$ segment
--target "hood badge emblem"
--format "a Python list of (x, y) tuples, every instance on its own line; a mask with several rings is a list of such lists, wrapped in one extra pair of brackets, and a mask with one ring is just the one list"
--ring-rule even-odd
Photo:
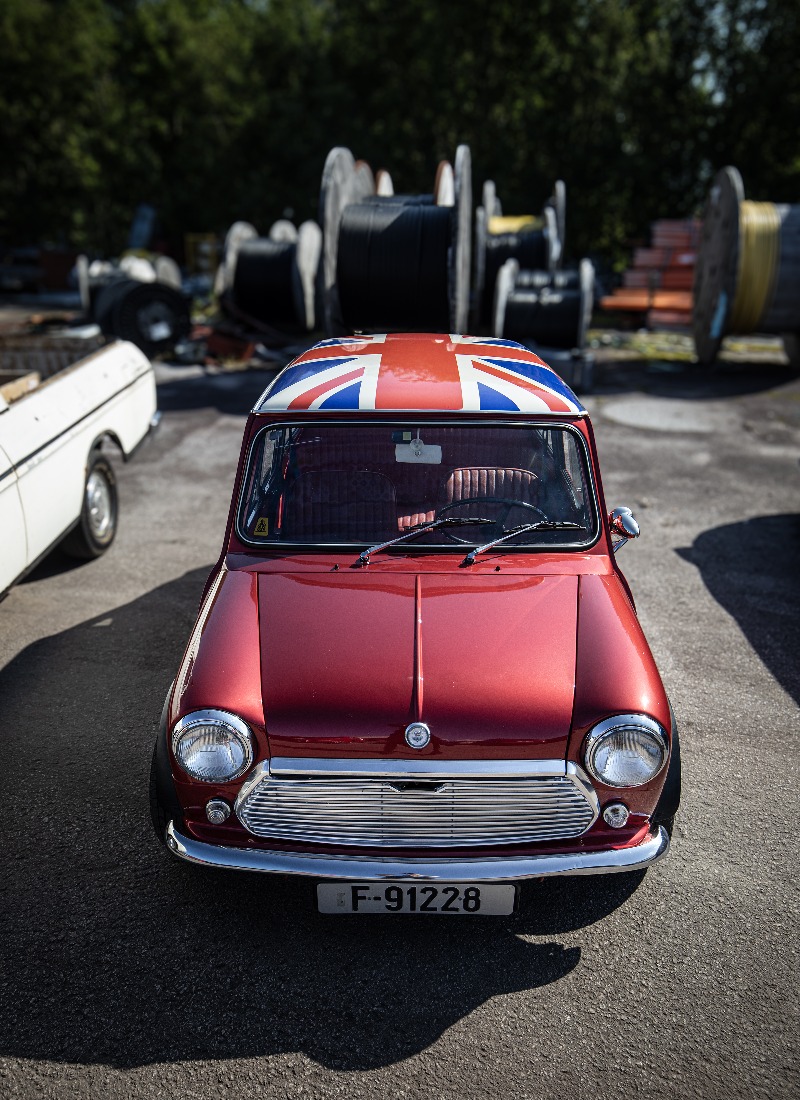
[(425, 723), (419, 722), (415, 722), (408, 725), (405, 730), (404, 737), (407, 744), (414, 749), (421, 749), (425, 747), (429, 744), (431, 737), (431, 733), (429, 728)]

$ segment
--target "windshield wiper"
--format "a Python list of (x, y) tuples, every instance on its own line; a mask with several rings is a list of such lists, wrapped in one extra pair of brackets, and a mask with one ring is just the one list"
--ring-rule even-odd
[(459, 526), (481, 524), (494, 524), (495, 520), (482, 517), (444, 517), (422, 524), (415, 525), (402, 534), (388, 541), (370, 547), (361, 553), (355, 564), (365, 566), (369, 564), (371, 555), (407, 539), (443, 526)]
[(462, 565), (473, 565), (476, 556), (517, 535), (538, 530), (580, 529), (587, 530), (584, 526), (578, 523), (570, 521), (563, 521), (543, 520), (537, 522), (518, 526), (506, 532), (501, 536), (487, 543), (477, 547), (465, 556)]

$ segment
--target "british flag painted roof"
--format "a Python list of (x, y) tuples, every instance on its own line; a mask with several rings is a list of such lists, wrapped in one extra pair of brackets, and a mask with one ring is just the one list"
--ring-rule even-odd
[(582, 416), (586, 411), (574, 393), (538, 356), (514, 341), (484, 337), (403, 333), (328, 339), (316, 344), (290, 363), (266, 390), (255, 408), (255, 412), (321, 410), (332, 411), (402, 411), (493, 412)]

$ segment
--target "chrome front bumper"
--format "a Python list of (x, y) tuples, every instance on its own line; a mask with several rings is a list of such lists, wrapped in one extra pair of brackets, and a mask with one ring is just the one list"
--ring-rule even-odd
[(410, 859), (324, 855), (227, 847), (208, 844), (180, 834), (170, 820), (165, 833), (166, 846), (177, 856), (189, 862), (215, 868), (309, 877), (319, 879), (364, 881), (387, 880), (404, 880), (446, 882), (509, 882), (558, 875), (601, 874), (644, 870), (667, 853), (670, 843), (666, 830), (660, 826), (636, 847), (614, 850), (485, 859), (472, 858)]

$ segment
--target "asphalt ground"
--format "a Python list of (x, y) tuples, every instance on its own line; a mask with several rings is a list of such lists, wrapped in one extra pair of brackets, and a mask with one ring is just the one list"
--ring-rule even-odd
[(798, 753), (800, 749), (800, 379), (775, 362), (728, 362), (710, 373), (667, 361), (612, 360), (586, 401), (595, 420), (608, 504), (632, 506), (643, 535), (620, 553), (682, 731), (684, 800), (669, 856), (645, 875), (547, 880), (526, 887), (521, 912), (512, 918), (463, 920), (322, 917), (315, 912), (309, 886), (252, 875), (202, 871), (177, 862), (155, 843), (147, 811), (147, 774), (157, 718), (192, 625), (203, 583), (220, 547), (245, 413), (271, 376), (270, 372), (224, 373), (159, 366), (161, 428), (131, 464), (119, 468), (122, 515), (118, 540), (105, 558), (77, 567), (55, 553), (0, 604), (0, 809), (3, 819), (0, 915), (0, 1098), (233, 1097), (788, 1097), (798, 1095)]

